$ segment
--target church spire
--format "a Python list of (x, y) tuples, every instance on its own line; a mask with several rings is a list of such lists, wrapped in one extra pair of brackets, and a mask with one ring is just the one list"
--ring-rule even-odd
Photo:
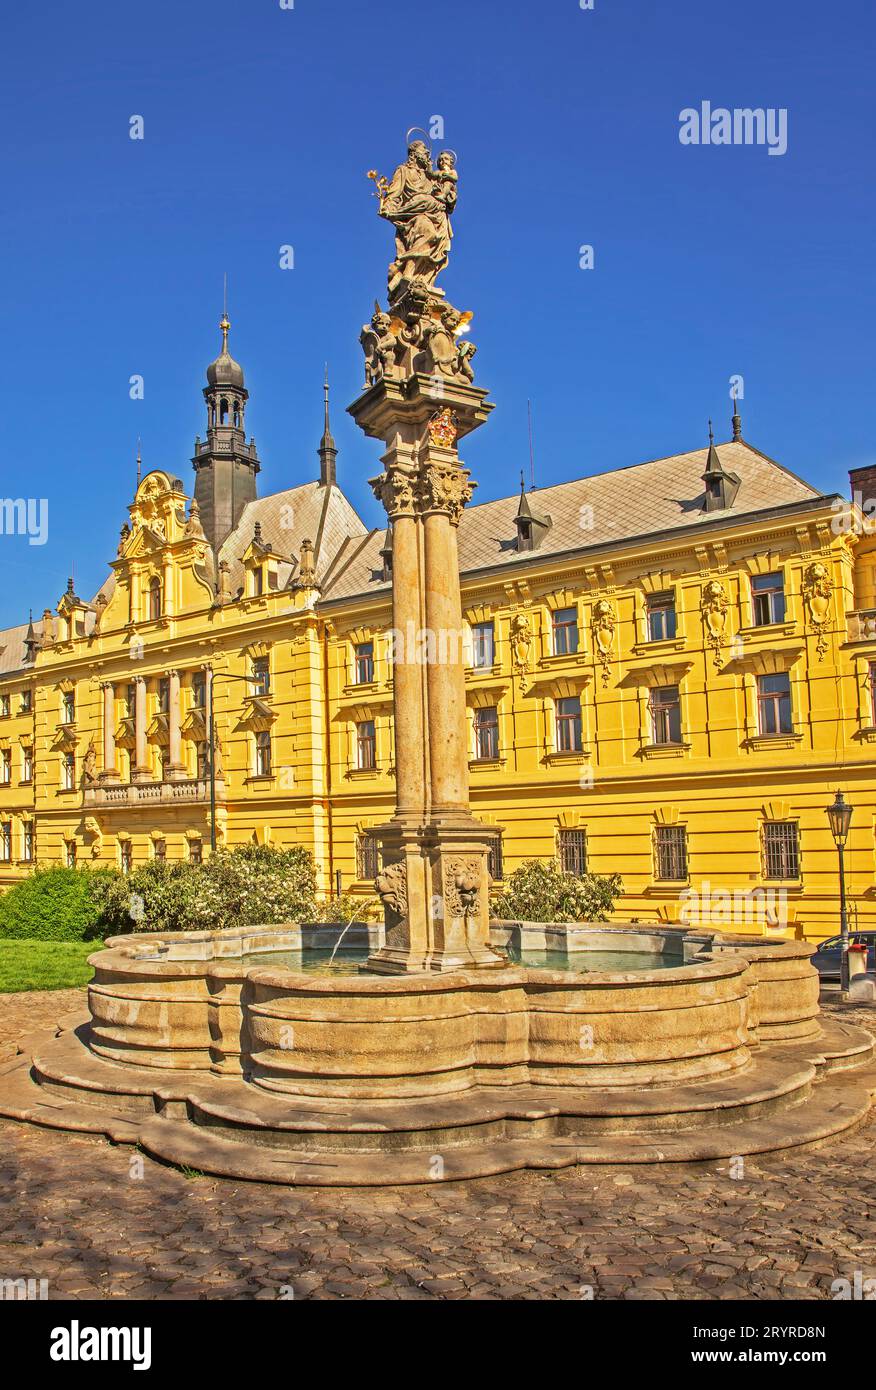
[(196, 476), (194, 494), (204, 532), (212, 547), (217, 551), (227, 536), (238, 524), (244, 507), (256, 497), (256, 476), (260, 469), (254, 439), (246, 440), (245, 419), (248, 399), (243, 368), (231, 355), (229, 349), (230, 323), (224, 308), (219, 326), (222, 337), (220, 353), (206, 369), (207, 384), (203, 391), (207, 412), (207, 433), (205, 441), (196, 440), (193, 462)]
[(318, 455), (320, 459), (320, 486), (326, 486), (336, 483), (336, 468), (337, 448), (330, 429), (329, 410), (329, 390), (328, 367), (326, 363), (324, 387), (324, 432), (318, 450)]

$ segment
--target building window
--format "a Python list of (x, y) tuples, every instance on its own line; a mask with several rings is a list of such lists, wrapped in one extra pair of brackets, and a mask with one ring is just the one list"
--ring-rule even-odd
[(10, 822), (0, 823), (0, 862), (10, 862), (12, 855), (12, 827)]
[(12, 764), (11, 759), (11, 750), (4, 749), (0, 751), (0, 785), (9, 785), (11, 781)]
[(201, 864), (203, 861), (203, 843), (201, 839), (189, 839), (189, 859), (192, 864)]
[(162, 615), (162, 595), (161, 582), (157, 577), (150, 580), (148, 591), (148, 613), (150, 622), (160, 619)]
[(63, 790), (67, 791), (75, 789), (75, 754), (71, 752), (63, 754), (61, 768), (61, 785)]
[(474, 625), (471, 629), (472, 641), (472, 668), (477, 669), (487, 669), (493, 666), (495, 657), (494, 642), (494, 626), (492, 622), (487, 622)]
[(33, 862), (34, 856), (34, 827), (32, 822), (24, 822), (22, 826), (22, 862)]
[(490, 877), (495, 881), (500, 881), (504, 876), (503, 849), (502, 835), (497, 834), (488, 842), (487, 857), (487, 867)]
[(255, 566), (250, 570), (251, 578), (251, 595), (258, 596), (262, 594), (264, 590), (264, 575), (263, 566)]
[(556, 700), (556, 751), (561, 752), (577, 752), (582, 750), (582, 729), (580, 697), (563, 697)]
[(790, 687), (790, 679), (787, 673), (757, 677), (758, 715), (758, 728), (761, 735), (789, 734), (793, 732)]
[(780, 572), (752, 577), (752, 591), (754, 622), (756, 626), (760, 626), (783, 622), (786, 614), (786, 608), (783, 577)]
[(685, 826), (657, 826), (655, 832), (655, 876), (657, 880), (670, 881), (685, 881), (688, 875), (687, 860), (687, 831)]
[(130, 874), (133, 866), (132, 843), (128, 840), (119, 841), (119, 862), (122, 873), (126, 874)]
[(553, 655), (569, 655), (577, 653), (579, 637), (577, 617), (577, 612), (575, 608), (569, 608), (554, 611), (552, 615), (552, 629)]
[(77, 848), (75, 840), (69, 840), (65, 842), (65, 857), (66, 867), (75, 869), (77, 860)]
[(652, 729), (652, 738), (655, 745), (681, 744), (680, 698), (678, 686), (668, 686), (651, 689), (649, 693), (649, 706)]
[(166, 862), (166, 840), (162, 838), (158, 838), (153, 841), (153, 858), (157, 861)]
[(560, 867), (563, 872), (578, 877), (583, 877), (586, 873), (586, 831), (578, 829), (561, 829), (558, 833), (558, 855)]
[(31, 712), (32, 708), (32, 691), (28, 689), (21, 692), (21, 696), (20, 713), (25, 714)]
[(768, 879), (798, 880), (800, 876), (800, 861), (799, 828), (797, 822), (776, 822), (764, 822), (763, 829), (763, 846), (764, 876)]
[(125, 695), (125, 718), (134, 718), (136, 709), (136, 691), (135, 684), (131, 683), (126, 686)]
[(65, 724), (73, 724), (75, 721), (75, 693), (72, 691), (62, 693), (61, 708), (61, 721)]
[(170, 700), (170, 687), (168, 678), (160, 678), (158, 686), (158, 707), (160, 713), (168, 713)]
[(664, 593), (648, 597), (646, 606), (647, 616), (647, 632), (649, 641), (661, 641), (676, 638), (677, 626), (674, 594)]
[(271, 736), (269, 731), (261, 731), (255, 734), (255, 776), (271, 776), (272, 760)]
[(196, 744), (196, 775), (199, 780), (208, 780), (210, 773), (209, 745), (207, 741), (198, 741)]
[(0, 694), (0, 717), (9, 717), (11, 712), (10, 697), (9, 693)]
[(22, 772), (21, 779), (22, 783), (30, 783), (33, 779), (33, 757), (32, 750), (28, 747), (22, 747), (22, 755), (21, 760)]
[(358, 835), (356, 844), (357, 860), (357, 878), (362, 881), (375, 879), (379, 871), (379, 846), (376, 837), (368, 833)]
[(499, 757), (499, 743), (498, 712), (496, 707), (477, 708), (474, 713), (475, 755), (476, 759), (495, 759)]
[(357, 722), (356, 730), (357, 768), (361, 770), (373, 770), (376, 766), (376, 741), (374, 720)]
[(251, 677), (252, 695), (264, 697), (270, 694), (270, 678), (269, 661), (266, 656), (252, 661)]
[(374, 681), (374, 646), (373, 641), (357, 644), (355, 648), (354, 673), (355, 684), (367, 684)]
[(206, 701), (206, 677), (204, 672), (197, 672), (193, 674), (191, 682), (192, 696), (192, 704), (193, 708), (204, 709)]

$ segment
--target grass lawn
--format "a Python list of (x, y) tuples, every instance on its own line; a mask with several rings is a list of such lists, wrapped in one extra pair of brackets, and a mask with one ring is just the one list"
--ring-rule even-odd
[(87, 957), (102, 947), (100, 941), (78, 942), (54, 942), (29, 939), (0, 939), (0, 993), (69, 988), (87, 985), (93, 973), (87, 962)]

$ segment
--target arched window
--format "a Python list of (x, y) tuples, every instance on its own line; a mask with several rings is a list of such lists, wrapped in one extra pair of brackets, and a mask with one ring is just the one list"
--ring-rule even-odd
[(162, 614), (162, 593), (160, 580), (156, 577), (151, 580), (149, 584), (149, 619), (154, 620), (159, 619)]
[(238, 401), (234, 401), (233, 419), (234, 427), (236, 428), (240, 428), (241, 420), (240, 405)]
[(220, 425), (226, 425), (228, 422), (229, 408), (227, 399), (223, 398), (220, 401)]
[(210, 408), (210, 425), (215, 428), (216, 424), (216, 408), (214, 403)]

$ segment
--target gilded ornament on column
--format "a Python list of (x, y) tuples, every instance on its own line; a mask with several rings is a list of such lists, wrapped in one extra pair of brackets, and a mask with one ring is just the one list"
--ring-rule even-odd
[(447, 406), (433, 414), (429, 421), (428, 430), (430, 442), (434, 445), (450, 449), (454, 446), (458, 432), (458, 420), (453, 411)]
[(711, 579), (703, 586), (701, 609), (706, 630), (706, 640), (713, 650), (715, 667), (721, 664), (720, 652), (725, 640), (726, 617), (728, 608), (728, 600), (722, 584), (718, 579)]
[(610, 667), (616, 620), (611, 603), (606, 599), (600, 599), (593, 605), (592, 630), (596, 655), (602, 665), (602, 684), (607, 687), (610, 679)]
[(817, 637), (816, 649), (819, 661), (823, 661), (828, 645), (826, 634), (829, 621), (830, 602), (832, 590), (827, 568), (822, 562), (817, 561), (810, 564), (804, 574), (803, 593), (807, 608), (810, 626)]

